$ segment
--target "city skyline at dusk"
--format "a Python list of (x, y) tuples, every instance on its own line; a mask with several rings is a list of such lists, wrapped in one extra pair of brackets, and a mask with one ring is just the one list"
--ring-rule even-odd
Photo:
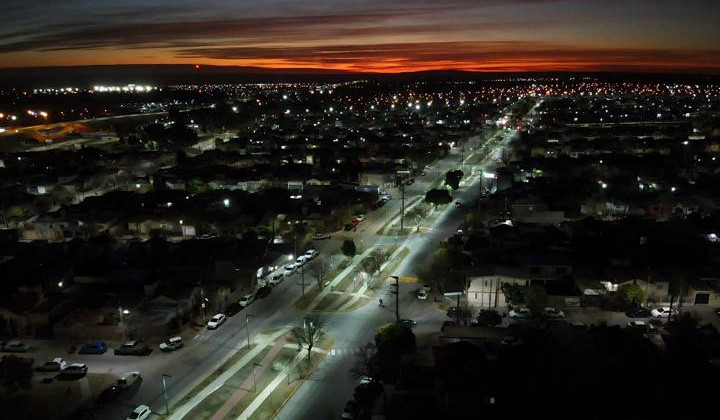
[(103, 8), (89, 8), (96, 3), (80, 0), (61, 2), (38, 1), (31, 3), (11, 0), (6, 14), (0, 49), (0, 67), (23, 67), (134, 64), (200, 64), (226, 66), (248, 66), (275, 69), (310, 69), (361, 72), (399, 72), (433, 70), (500, 71), (625, 71), (717, 74), (720, 70), (720, 27), (707, 17), (720, 12), (720, 2), (709, 0), (672, 1), (668, 0), (594, 1), (517, 0), (511, 1), (372, 1), (360, 2), (318, 0), (300, 3), (280, 0), (257, 2), (225, 2), (212, 0), (201, 5), (191, 1), (103, 1)]

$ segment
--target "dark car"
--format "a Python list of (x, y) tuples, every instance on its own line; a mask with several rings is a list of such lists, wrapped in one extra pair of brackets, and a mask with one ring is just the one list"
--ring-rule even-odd
[(261, 286), (257, 291), (255, 295), (255, 299), (263, 299), (269, 295), (272, 291), (272, 287), (268, 286)]
[(444, 321), (442, 324), (441, 328), (441, 332), (445, 332), (449, 327), (456, 326), (456, 322), (454, 321)]
[(354, 229), (354, 225), (351, 223), (349, 223), (344, 225), (344, 231), (350, 231)]
[(244, 308), (236, 302), (230, 305), (226, 308), (224, 312), (226, 316), (231, 317), (236, 314)]
[(115, 349), (114, 352), (115, 355), (148, 355), (151, 351), (145, 343), (141, 341), (134, 340), (123, 343), (120, 347)]
[(407, 180), (405, 184), (406, 185), (408, 186), (413, 184), (415, 181), (415, 180), (411, 178)]
[(95, 403), (96, 405), (101, 406), (111, 403), (117, 400), (120, 395), (123, 391), (116, 385), (111, 385), (100, 393)]
[(413, 327), (417, 324), (417, 322), (411, 319), (400, 319), (398, 323), (400, 325), (412, 328)]
[(79, 354), (104, 354), (107, 350), (107, 344), (102, 341), (97, 341), (89, 343), (82, 346), (80, 350), (79, 349)]
[(651, 317), (651, 312), (649, 309), (641, 307), (635, 307), (637, 308), (632, 308), (626, 311), (626, 316), (630, 318), (646, 318)]
[[(451, 307), (447, 310), (446, 315), (451, 318), (456, 318), (458, 315), (458, 307), (456, 306), (452, 306), (454, 307)], [(467, 316), (462, 316), (464, 314), (460, 314), (463, 319), (464, 318), (468, 318), (472, 315), (470, 313), (466, 313)]]

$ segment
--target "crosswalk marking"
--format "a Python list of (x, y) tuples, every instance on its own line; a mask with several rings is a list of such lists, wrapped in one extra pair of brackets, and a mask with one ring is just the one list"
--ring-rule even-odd
[[(331, 356), (352, 355), (356, 355), (361, 353), (361, 349), (357, 348), (352, 348), (348, 349), (331, 349), (329, 353), (327, 353)], [(371, 354), (374, 351), (370, 351)]]

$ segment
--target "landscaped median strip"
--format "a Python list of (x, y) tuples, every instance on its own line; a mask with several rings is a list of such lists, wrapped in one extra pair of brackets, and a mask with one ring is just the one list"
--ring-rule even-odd
[(283, 330), (268, 337), (259, 337), (255, 340), (254, 347), (249, 350), (240, 360), (214, 380), (203, 389), (192, 397), (186, 402), (174, 410), (168, 419), (175, 419), (179, 420), (184, 418), (188, 413), (210, 395), (218, 389), (231, 377), (235, 374), (266, 348), (271, 343), (279, 336), (285, 332)]

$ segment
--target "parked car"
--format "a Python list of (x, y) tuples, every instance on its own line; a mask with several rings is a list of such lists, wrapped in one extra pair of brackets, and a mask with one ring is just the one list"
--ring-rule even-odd
[(418, 291), (417, 298), (421, 300), (425, 300), (427, 299), (428, 293), (425, 289), (421, 289)]
[(360, 406), (358, 402), (354, 400), (351, 400), (346, 402), (346, 403), (341, 416), (342, 419), (356, 419), (358, 416), (360, 410)]
[(36, 368), (37, 371), (46, 372), (59, 372), (63, 370), (67, 365), (66, 361), (62, 358), (54, 358), (51, 360), (49, 360), (44, 363)]
[(141, 373), (136, 371), (134, 372), (129, 372), (125, 373), (117, 380), (117, 384), (120, 388), (125, 389), (132, 387), (136, 382), (142, 379)]
[(146, 405), (140, 405), (134, 409), (132, 413), (125, 419), (128, 420), (145, 420), (149, 418), (151, 414), (150, 408)]
[[(458, 317), (458, 307), (456, 306), (452, 306), (447, 310), (446, 315), (451, 318), (455, 318)], [(465, 313), (460, 313), (460, 317), (463, 318), (467, 318), (471, 316), (471, 313), (467, 312)]]
[(643, 321), (631, 321), (627, 323), (627, 328), (632, 331), (643, 333), (648, 333), (655, 332), (655, 327), (652, 325)]
[(30, 351), (31, 347), (23, 342), (18, 340), (12, 340), (2, 345), (2, 351), (9, 352), (26, 352)]
[(269, 284), (273, 285), (277, 285), (281, 283), (283, 281), (284, 277), (284, 273), (283, 272), (279, 272), (274, 274), (273, 274), (268, 282)]
[(259, 299), (257, 298), (263, 299), (271, 294), (272, 290), (272, 287), (268, 286), (262, 286), (256, 291), (255, 295), (255, 299)]
[(636, 307), (630, 309), (626, 311), (626, 316), (630, 318), (646, 318), (652, 316), (652, 314), (650, 310), (646, 308), (642, 307)]
[(94, 341), (96, 342), (87, 343), (81, 347), (78, 353), (81, 354), (104, 354), (107, 350), (107, 344), (103, 341)]
[(315, 233), (313, 237), (314, 240), (323, 240), (332, 238), (330, 233)]
[(236, 302), (231, 304), (225, 309), (224, 313), (226, 316), (231, 317), (238, 313), (239, 311), (243, 309), (243, 307)]
[(417, 323), (417, 322), (411, 319), (400, 319), (398, 323), (400, 325), (411, 327), (414, 327)]
[(556, 308), (550, 307), (547, 307), (543, 308), (543, 316), (547, 318), (557, 319), (558, 318), (562, 318), (566, 317), (563, 311)]
[(96, 406), (102, 406), (113, 402), (117, 400), (123, 391), (117, 385), (113, 384), (101, 392), (95, 402)]
[(254, 294), (246, 294), (240, 299), (238, 303), (243, 307), (246, 307), (253, 303), (255, 300), (256, 295)]
[(351, 231), (353, 230), (355, 226), (351, 223), (348, 223), (344, 225), (344, 231)]
[(290, 276), (295, 273), (296, 268), (295, 264), (289, 264), (284, 267), (283, 274), (285, 276)]
[(432, 290), (432, 286), (430, 285), (422, 285), (421, 288), (421, 290), (423, 290), (429, 293)]
[(173, 351), (183, 347), (184, 344), (182, 339), (180, 336), (176, 336), (170, 338), (164, 342), (159, 345), (160, 350), (164, 352)]
[(507, 347), (516, 347), (521, 345), (522, 343), (522, 339), (512, 336), (503, 336), (501, 339), (500, 344)]
[(317, 257), (319, 254), (320, 253), (313, 249), (312, 249), (305, 251), (305, 257), (308, 261), (313, 259)]
[(296, 268), (302, 267), (306, 263), (306, 259), (304, 255), (303, 255), (301, 256), (300, 256), (296, 259), (295, 264)]
[(665, 307), (661, 307), (663, 308), (656, 308), (651, 311), (651, 316), (657, 318), (668, 318), (672, 315), (673, 316), (678, 314), (678, 311), (675, 309), (670, 310), (672, 309)]
[(144, 342), (135, 340), (123, 343), (120, 347), (115, 349), (114, 352), (115, 355), (148, 355), (151, 351)]
[(509, 316), (513, 318), (530, 318), (532, 314), (531, 315), (531, 311), (527, 308), (519, 307), (517, 307), (509, 311)]
[(359, 214), (355, 216), (355, 219), (359, 222), (361, 222), (365, 220), (366, 219), (366, 215), (364, 214)]
[(442, 324), (441, 328), (441, 332), (445, 332), (446, 331), (448, 327), (455, 326), (456, 326), (456, 323), (453, 321), (444, 321)]
[(718, 316), (720, 316), (720, 308), (716, 309), (715, 308), (714, 313)]
[(80, 363), (73, 363), (61, 370), (61, 375), (66, 376), (81, 377), (87, 375), (88, 368), (86, 364)]
[(227, 318), (224, 314), (215, 314), (207, 323), (207, 328), (210, 329), (216, 329), (225, 322)]

